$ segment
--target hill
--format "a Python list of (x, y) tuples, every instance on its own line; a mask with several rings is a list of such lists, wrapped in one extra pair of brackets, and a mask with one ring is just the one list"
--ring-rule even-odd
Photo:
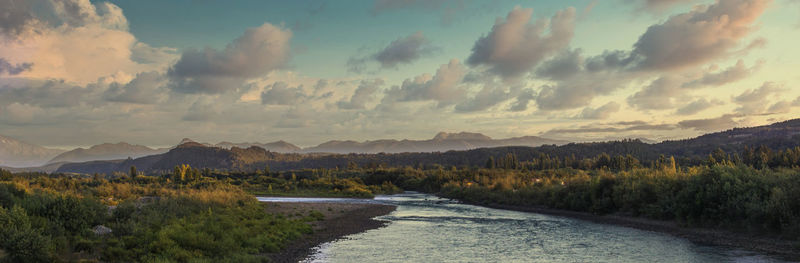
[(82, 162), (102, 160), (112, 160), (130, 158), (136, 158), (154, 154), (158, 154), (166, 152), (166, 149), (154, 149), (140, 145), (134, 145), (124, 142), (120, 142), (115, 144), (107, 143), (92, 146), (88, 149), (80, 148), (65, 152), (60, 154), (49, 161), (48, 164), (56, 163), (75, 162)]
[(177, 146), (165, 153), (133, 159), (102, 161), (93, 161), (81, 163), (70, 163), (62, 165), (57, 171), (62, 172), (87, 173), (102, 173), (125, 172), (132, 166), (136, 166), (140, 171), (170, 171), (178, 164), (188, 164), (194, 167), (198, 167), (227, 170), (248, 169), (255, 167), (255, 163), (263, 163), (272, 160), (276, 161), (301, 160), (300, 154), (282, 154), (268, 151), (262, 148), (254, 146), (247, 148), (233, 147), (229, 149), (204, 145), (200, 143), (189, 141)]
[(298, 152), (302, 150), (301, 148), (295, 145), (282, 140), (268, 143), (240, 143), (222, 142), (218, 143), (214, 146), (221, 148), (230, 149), (234, 147), (243, 148), (247, 148), (255, 146), (262, 148), (268, 151), (274, 152), (287, 153), (293, 153)]

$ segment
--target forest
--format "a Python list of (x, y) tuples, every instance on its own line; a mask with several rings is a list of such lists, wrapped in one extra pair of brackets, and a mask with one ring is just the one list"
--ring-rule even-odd
[(523, 207), (537, 207), (675, 221), (683, 226), (722, 229), (753, 235), (800, 241), (800, 151), (800, 147), (773, 150), (765, 145), (730, 154), (721, 149), (710, 151), (702, 161), (685, 164), (671, 156), (662, 156), (652, 161), (642, 161), (631, 155), (612, 155), (604, 153), (586, 158), (552, 156), (544, 154), (531, 158), (521, 158), (513, 153), (489, 157), (479, 166), (446, 166), (440, 165), (392, 167), (377, 165), (360, 166), (354, 161), (344, 167), (271, 171), (269, 166), (249, 171), (195, 168), (185, 164), (176, 166), (170, 171), (140, 172), (132, 165), (128, 173), (96, 174), (76, 174), (12, 173), (0, 170), (0, 221), (5, 227), (0, 232), (0, 254), (7, 262), (94, 261), (136, 261), (159, 262), (232, 261), (255, 262), (266, 260), (263, 254), (278, 251), (288, 242), (311, 232), (309, 223), (321, 219), (314, 213), (287, 216), (267, 213), (253, 196), (329, 196), (363, 198), (406, 191), (421, 191), (480, 205), (505, 205)]

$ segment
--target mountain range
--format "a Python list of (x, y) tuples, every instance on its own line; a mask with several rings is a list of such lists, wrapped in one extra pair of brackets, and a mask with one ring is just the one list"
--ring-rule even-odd
[[(337, 154), (333, 153), (315, 154), (281, 153), (271, 152), (256, 146), (245, 148), (233, 147), (229, 149), (209, 146), (194, 142), (187, 142), (162, 154), (148, 156), (134, 159), (63, 164), (57, 172), (88, 173), (101, 173), (126, 172), (131, 166), (135, 166), (141, 171), (156, 171), (169, 172), (175, 165), (188, 164), (194, 167), (227, 170), (245, 170), (262, 169), (268, 166), (272, 170), (277, 171), (294, 169), (346, 167), (352, 164), (369, 167), (386, 166), (395, 167), (446, 166), (481, 166), (491, 157), (502, 157), (508, 154), (514, 154), (518, 160), (531, 160), (545, 156), (563, 158), (590, 158), (606, 153), (612, 156), (623, 155), (631, 155), (643, 162), (652, 162), (664, 156), (673, 156), (682, 164), (700, 164), (714, 151), (720, 149), (732, 154), (744, 153), (746, 147), (755, 148), (763, 145), (775, 150), (791, 148), (800, 146), (800, 118), (770, 125), (746, 128), (737, 128), (684, 140), (666, 141), (651, 145), (638, 140), (628, 140), (590, 143), (570, 143), (562, 145), (549, 144), (536, 147), (522, 146), (507, 146), (478, 148), (464, 151), (428, 152)], [(453, 136), (449, 134), (442, 134), (430, 141), (447, 141), (457, 137), (457, 141), (483, 141), (488, 140), (476, 134), (464, 134)]]
[(47, 164), (69, 162), (82, 162), (98, 160), (110, 160), (132, 158), (136, 158), (144, 156), (163, 153), (170, 149), (153, 149), (146, 146), (129, 144), (124, 142), (114, 143), (106, 143), (95, 145), (85, 149), (83, 148), (79, 148), (62, 153), (56, 156), (47, 162)]
[[(216, 144), (200, 143), (184, 137), (177, 146), (191, 143), (207, 147), (213, 147), (225, 149), (258, 147), (270, 152), (287, 153), (392, 153), (415, 152), (440, 152), (454, 150), (466, 150), (487, 147), (512, 146), (537, 146), (547, 144), (564, 144), (568, 141), (548, 139), (534, 136), (530, 136), (501, 139), (494, 139), (479, 133), (471, 133), (467, 132), (453, 133), (440, 132), (434, 138), (427, 140), (379, 140), (359, 142), (355, 141), (329, 141), (313, 147), (302, 148), (282, 140), (268, 143), (247, 142), (243, 143), (236, 143), (224, 141)], [(146, 146), (129, 144), (124, 142), (114, 143), (105, 143), (85, 148), (79, 148), (69, 151), (55, 150), (28, 143), (21, 142), (7, 137), (0, 137), (0, 166), (11, 167), (26, 167), (33, 171), (38, 167), (48, 167), (48, 169), (41, 168), (37, 170), (52, 170), (53, 164), (113, 160), (135, 158), (164, 153), (176, 147), (155, 149)]]
[(8, 137), (0, 135), (0, 166), (22, 167), (35, 166), (41, 165), (50, 160), (57, 155), (64, 152), (63, 150), (45, 148), (41, 146), (25, 142)]
[(314, 147), (303, 149), (303, 152), (311, 153), (315, 152), (320, 153), (393, 153), (416, 152), (434, 152), (456, 150), (465, 150), (488, 147), (511, 146), (538, 146), (546, 144), (554, 144), (559, 145), (569, 143), (566, 141), (549, 139), (533, 136), (517, 137), (505, 139), (495, 139), (479, 133), (471, 133), (467, 132), (453, 133), (440, 132), (433, 138), (429, 140), (379, 140), (359, 142), (355, 141), (329, 141)]

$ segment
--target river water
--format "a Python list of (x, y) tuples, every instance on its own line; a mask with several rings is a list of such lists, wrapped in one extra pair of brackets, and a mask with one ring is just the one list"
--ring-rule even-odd
[[(353, 235), (318, 246), (315, 253), (304, 262), (782, 262), (777, 259), (747, 251), (724, 247), (699, 245), (686, 240), (664, 234), (610, 225), (599, 224), (575, 219), (531, 213), (502, 210), (463, 204), (429, 195), (416, 193), (406, 193), (397, 195), (379, 196), (373, 200), (365, 201), (397, 205), (397, 210), (389, 215), (377, 217), (390, 223), (385, 227)], [(316, 202), (350, 202), (354, 199), (323, 200)], [(290, 198), (282, 201), (310, 201)]]

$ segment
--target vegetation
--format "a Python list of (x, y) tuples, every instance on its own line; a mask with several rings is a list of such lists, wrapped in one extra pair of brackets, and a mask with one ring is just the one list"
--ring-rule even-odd
[(424, 170), (410, 168), (373, 170), (365, 174), (364, 181), (368, 183), (387, 181), (407, 189), (436, 193), (442, 196), (479, 204), (542, 207), (605, 214), (618, 214), (664, 220), (672, 220), (686, 226), (718, 228), (768, 235), (800, 241), (800, 165), (797, 161), (800, 147), (783, 151), (772, 151), (764, 146), (742, 158), (729, 156), (719, 149), (710, 154), (706, 163), (699, 165), (681, 166), (671, 157), (662, 157), (646, 167), (632, 156), (611, 156), (604, 154), (585, 159), (557, 159), (546, 156), (522, 162), (512, 155), (488, 159), (484, 168), (460, 169), (456, 167)]
[(311, 231), (308, 222), (321, 219), (318, 212), (291, 218), (270, 214), (253, 198), (253, 194), (285, 196), (338, 196), (364, 198), (410, 190), (428, 192), (477, 204), (551, 208), (605, 214), (617, 214), (675, 221), (682, 225), (726, 229), (800, 241), (800, 147), (774, 150), (765, 146), (747, 147), (730, 155), (720, 148), (709, 152), (703, 158), (685, 163), (685, 159), (663, 156), (645, 162), (631, 154), (599, 154), (592, 157), (577, 157), (573, 154), (552, 156), (544, 153), (522, 157), (512, 152), (491, 155), (476, 166), (445, 166), (437, 164), (396, 167), (352, 161), (339, 168), (272, 171), (267, 166), (247, 172), (177, 165), (170, 171), (159, 170), (143, 173), (132, 166), (124, 173), (86, 175), (0, 172), (0, 247), (2, 259), (9, 262), (41, 262), (74, 260), (168, 262), (223, 261), (262, 261), (264, 253), (277, 251), (288, 242)]
[[(198, 178), (191, 182), (178, 182), (170, 179), (139, 176), (135, 178), (123, 177), (107, 180), (98, 175), (90, 177), (72, 177), (60, 175), (30, 174), (12, 174), (0, 171), (0, 238), (0, 247), (5, 253), (4, 262), (44, 262), (81, 260), (123, 262), (260, 262), (266, 260), (264, 253), (276, 252), (288, 242), (310, 232), (311, 228), (307, 222), (319, 220), (319, 216), (312, 213), (305, 217), (291, 218), (267, 213), (254, 197), (240, 188), (211, 178)], [(103, 233), (104, 228), (111, 229), (111, 233)]]

